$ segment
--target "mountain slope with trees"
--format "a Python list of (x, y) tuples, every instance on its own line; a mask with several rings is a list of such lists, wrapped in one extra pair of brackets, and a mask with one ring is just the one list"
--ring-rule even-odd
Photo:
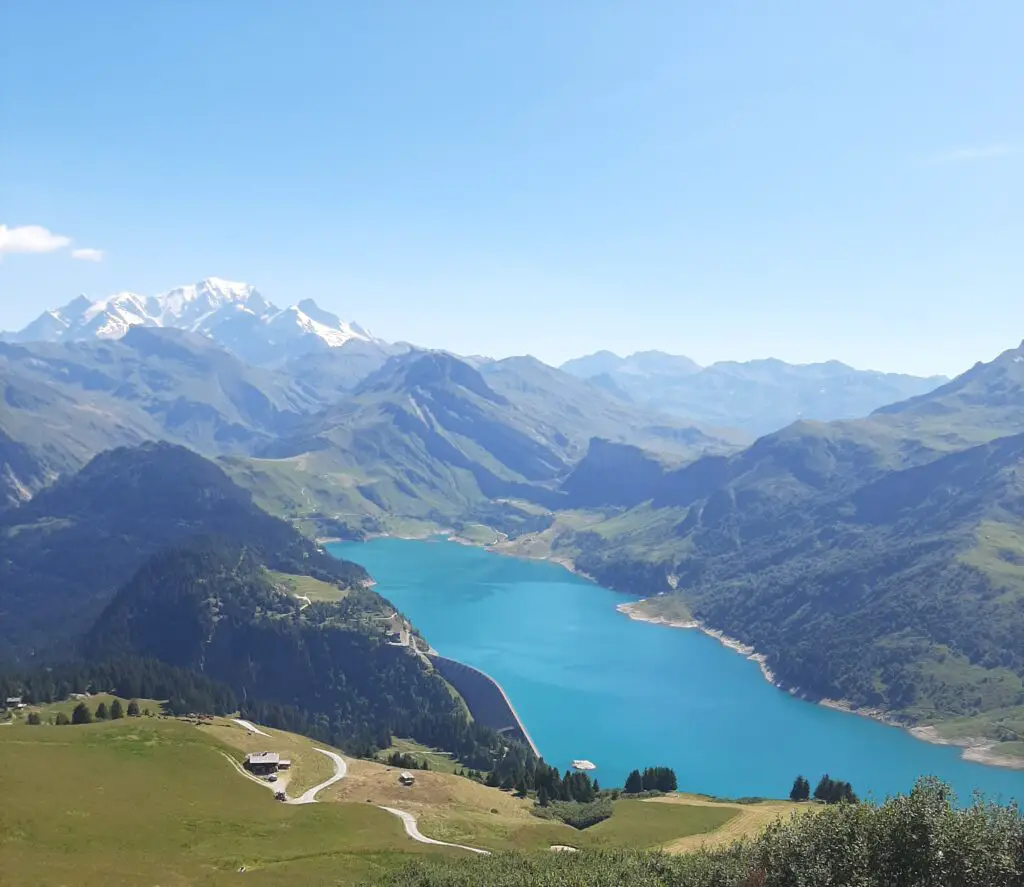
[[(467, 767), (491, 770), (505, 754), (510, 741), (470, 721), (462, 701), (424, 659), (411, 648), (390, 642), (388, 631), (394, 607), (369, 588), (354, 589), (338, 602), (315, 602), (307, 606), (277, 586), (255, 553), (247, 547), (203, 538), (154, 556), (123, 586), (82, 641), (81, 650), (89, 660), (100, 662), (145, 656), (228, 686), (240, 702), (243, 715), (263, 724), (294, 730), (361, 754), (388, 747), (396, 734), (451, 751)], [(527, 751), (515, 743), (516, 755)]]
[(268, 515), (254, 505), (250, 494), (233, 483), (219, 467), (186, 449), (165, 442), (109, 451), (93, 459), (81, 472), (57, 483), (20, 507), (0, 513), (0, 659), (61, 646), (88, 626), (145, 559), (162, 549), (195, 536), (215, 536), (243, 543), (274, 570), (309, 575), (353, 587), (367, 578), (363, 568), (330, 557), (286, 523)]
[(637, 449), (599, 441), (561, 487), (566, 505), (604, 512), (557, 535), (556, 547), (583, 569), (612, 586), (648, 593), (670, 592), (647, 603), (648, 612), (684, 607), (698, 619), (760, 650), (778, 681), (817, 698), (844, 699), (857, 706), (879, 708), (914, 723), (974, 717), (975, 727), (992, 741), (1017, 741), (1024, 730), (1024, 666), (1019, 641), (1024, 631), (1024, 350), (1015, 349), (924, 397), (890, 407), (865, 420), (825, 424), (802, 422), (763, 438), (738, 455), (704, 458), (675, 470)]

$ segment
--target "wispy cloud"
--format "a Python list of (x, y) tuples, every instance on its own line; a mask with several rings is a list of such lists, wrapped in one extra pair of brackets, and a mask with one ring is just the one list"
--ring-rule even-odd
[(1004, 143), (984, 146), (967, 147), (949, 151), (936, 155), (929, 159), (930, 165), (945, 165), (949, 164), (975, 162), (1006, 157), (1024, 153), (1024, 146)]
[(72, 250), (71, 254), (72, 258), (86, 261), (99, 262), (103, 260), (104, 256), (104, 251), (99, 249), (89, 248), (78, 248)]
[(10, 227), (0, 224), (0, 255), (11, 253), (49, 253), (66, 247), (71, 244), (71, 239), (65, 236), (56, 234), (44, 227), (36, 225), (31, 225), (16, 227)]

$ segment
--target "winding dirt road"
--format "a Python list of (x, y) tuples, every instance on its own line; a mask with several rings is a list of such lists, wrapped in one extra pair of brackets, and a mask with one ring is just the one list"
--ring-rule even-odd
[[(395, 808), (380, 806), (379, 808), (402, 820), (407, 835), (416, 842), (429, 845), (453, 848), (481, 855), (491, 855), (488, 850), (436, 840), (423, 835), (419, 830), (416, 817), (410, 813)], [(348, 771), (348, 766), (342, 757), (334, 752), (314, 747), (313, 750), (330, 758), (334, 765), (335, 771), (333, 776), (308, 790), (296, 798), (287, 799), (285, 803), (289, 805), (304, 805), (317, 803), (316, 796), (321, 792), (344, 779)], [(223, 753), (225, 757), (239, 773), (259, 785), (276, 792), (280, 791), (280, 787), (257, 777), (247, 771), (230, 755)], [(236, 719), (236, 723), (253, 732), (265, 736), (269, 735), (248, 722)]]
[(315, 803), (317, 794), (344, 779), (347, 774), (347, 765), (341, 756), (333, 752), (318, 748), (314, 748), (313, 750), (330, 758), (335, 765), (335, 773), (331, 778), (308, 790), (297, 798), (287, 800), (286, 803), (293, 805), (301, 805)]
[(404, 825), (407, 835), (415, 841), (425, 844), (454, 848), (482, 855), (491, 855), (489, 851), (464, 845), (449, 843), (426, 837), (419, 831), (416, 818), (410, 813), (391, 807), (382, 806), (379, 808), (401, 819)]

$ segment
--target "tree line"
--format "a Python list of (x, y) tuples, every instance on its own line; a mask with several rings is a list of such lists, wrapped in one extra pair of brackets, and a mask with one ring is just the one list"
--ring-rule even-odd
[(673, 769), (666, 767), (652, 767), (645, 769), (642, 773), (638, 770), (633, 770), (627, 778), (624, 788), (624, 794), (637, 794), (654, 791), (668, 793), (677, 791), (677, 778)]
[[(834, 804), (842, 802), (854, 804), (858, 803), (857, 795), (853, 791), (850, 783), (831, 779), (830, 775), (826, 774), (821, 777), (813, 793), (813, 799), (828, 804)], [(810, 800), (811, 796), (810, 784), (806, 778), (800, 775), (795, 780), (790, 793), (790, 800), (797, 802), (805, 802)]]
[[(65, 711), (58, 712), (52, 722), (57, 726), (90, 724), (95, 721), (118, 720), (125, 717), (134, 718), (150, 714), (149, 709), (141, 710), (137, 701), (133, 699), (125, 707), (119, 698), (114, 698), (108, 708), (106, 702), (100, 701), (94, 712), (83, 699), (73, 709), (70, 718)], [(42, 724), (42, 716), (40, 712), (34, 711), (29, 713), (26, 719), (26, 723), (31, 726), (37, 726)]]
[(40, 705), (66, 700), (77, 694), (110, 693), (124, 699), (144, 698), (166, 700), (165, 709), (172, 714), (203, 713), (221, 715), (237, 710), (238, 703), (233, 692), (227, 687), (186, 669), (180, 669), (152, 659), (134, 656), (123, 656), (109, 660), (92, 662), (76, 660), (35, 667), (27, 670), (14, 670), (0, 673), (0, 697), (21, 696), (26, 703)]

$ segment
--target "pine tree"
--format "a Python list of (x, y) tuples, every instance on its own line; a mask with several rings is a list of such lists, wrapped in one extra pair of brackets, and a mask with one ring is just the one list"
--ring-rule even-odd
[(537, 802), (540, 807), (547, 807), (550, 803), (550, 797), (547, 788), (542, 785), (539, 789), (537, 795)]
[(66, 713), (62, 712), (58, 712), (55, 723), (57, 726), (68, 725), (70, 721)]
[(630, 794), (638, 794), (643, 791), (643, 779), (639, 770), (633, 770), (627, 778), (624, 789), (625, 793)]
[(127, 707), (127, 717), (139, 717), (140, 713), (139, 705), (136, 700), (131, 700)]
[(110, 719), (114, 720), (121, 719), (124, 715), (121, 703), (119, 699), (115, 698), (112, 703), (110, 709)]
[(109, 716), (107, 707), (104, 702), (100, 702), (96, 709), (95, 716), (97, 720), (106, 720)]
[(79, 725), (92, 723), (93, 719), (92, 713), (84, 702), (80, 702), (73, 711), (71, 721), (72, 724)]
[(833, 780), (826, 774), (824, 774), (815, 789), (813, 797), (819, 801), (828, 802), (832, 793)]
[(30, 712), (27, 717), (27, 725), (41, 725), (41, 718), (39, 712)]
[(794, 782), (790, 795), (790, 799), (795, 802), (803, 802), (809, 800), (810, 794), (810, 789), (809, 782), (800, 774)]

